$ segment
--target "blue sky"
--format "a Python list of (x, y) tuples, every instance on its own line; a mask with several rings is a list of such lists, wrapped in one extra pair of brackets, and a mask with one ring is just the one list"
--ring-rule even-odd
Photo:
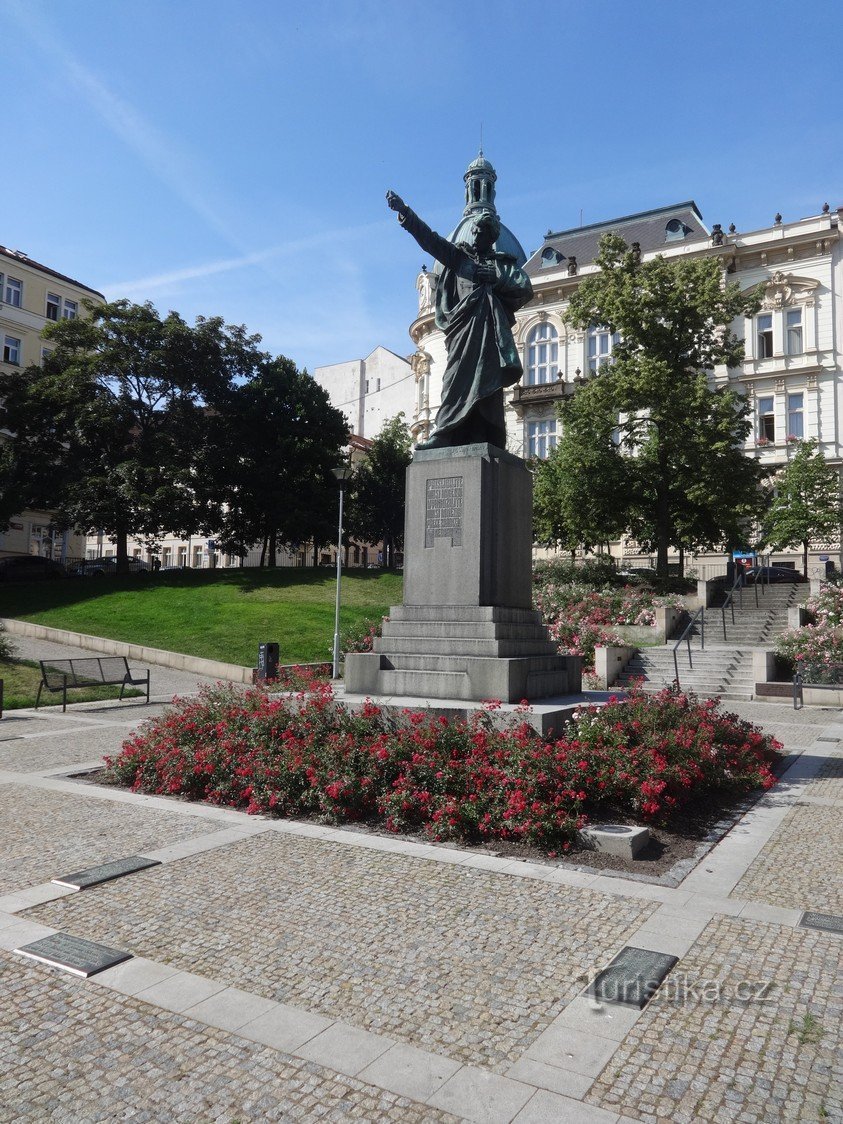
[(529, 252), (547, 231), (587, 223), (694, 197), (706, 220), (747, 230), (769, 224), (777, 210), (789, 220), (843, 204), (842, 77), (838, 63), (839, 5), (829, 0), (798, 6), (778, 0), (712, 0), (707, 5), (668, 0), (435, 0), (425, 3), (259, 0), (0, 0), (0, 41), (4, 46), (3, 176), (0, 180), (0, 242), (104, 291), (193, 316), (218, 314), (263, 336), (265, 347), (308, 367), (364, 356), (379, 343), (405, 355), (413, 349), (406, 330), (416, 310), (415, 276), (425, 257), (386, 209), (383, 193), (392, 186), (434, 227), (447, 234), (462, 213), (462, 172), (477, 152), (482, 122), (485, 152), (498, 170), (498, 211)]

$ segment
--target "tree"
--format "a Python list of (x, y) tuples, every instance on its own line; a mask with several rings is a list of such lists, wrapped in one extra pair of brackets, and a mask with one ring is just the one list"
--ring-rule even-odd
[(258, 541), (263, 544), (262, 560), (274, 567), (278, 545), (306, 541), (323, 542), (331, 538), (336, 500), (336, 484), (332, 473), (349, 434), (343, 413), (331, 406), (327, 393), (287, 357), (262, 362), (253, 377), (231, 388), (215, 407), (209, 420), (209, 437), (201, 468), (202, 494), (206, 500), (204, 529), (217, 535), (223, 548), (239, 554)]
[(797, 451), (775, 480), (770, 505), (762, 524), (762, 542), (775, 551), (802, 545), (803, 554), (803, 572), (807, 577), (809, 545), (813, 539), (838, 538), (841, 532), (840, 476), (838, 469), (828, 464), (820, 451), (816, 440), (800, 441)]
[[(706, 455), (708, 415), (716, 414), (722, 429), (726, 396), (719, 401), (703, 392), (700, 377), (720, 365), (735, 367), (743, 356), (743, 345), (728, 327), (738, 315), (751, 315), (757, 305), (758, 295), (741, 293), (736, 283), (725, 284), (719, 261), (709, 258), (668, 261), (660, 256), (643, 263), (637, 250), (614, 233), (602, 238), (596, 262), (601, 272), (584, 278), (570, 301), (567, 319), (575, 328), (586, 329), (596, 324), (617, 335), (610, 366), (604, 367), (597, 377), (609, 378), (625, 452), (645, 456), (640, 469), (645, 486), (641, 493), (644, 505), (637, 521), (641, 535), (650, 536), (657, 553), (657, 573), (666, 577), (669, 546), (681, 541), (676, 502), (677, 484)], [(698, 487), (693, 524), (686, 520), (685, 534), (716, 525), (723, 527), (725, 539), (732, 518), (730, 504), (751, 505), (756, 485), (756, 471), (744, 456), (745, 469), (737, 473), (727, 493), (708, 494)], [(734, 413), (733, 435), (739, 439), (744, 423), (743, 408), (733, 395), (729, 403)], [(708, 474), (708, 487), (717, 482)]]
[(15, 434), (5, 474), (10, 502), (53, 509), (58, 526), (74, 526), (84, 533), (100, 529), (115, 539), (118, 572), (128, 570), (127, 543), (128, 534), (154, 537), (164, 527), (186, 536), (198, 531), (203, 518), (196, 491), (196, 464), (207, 434), (208, 402), (220, 399), (237, 378), (249, 376), (264, 357), (257, 349), (258, 337), (248, 337), (243, 327), (225, 326), (220, 318), (198, 318), (193, 328), (173, 311), (162, 319), (152, 305), (120, 301), (88, 307), (90, 317), (50, 324), (44, 333), (53, 349), (44, 362), (6, 379), (2, 426)]
[(593, 380), (560, 405), (562, 431), (558, 445), (547, 458), (536, 462), (533, 511), (535, 539), (544, 545), (557, 546), (574, 553), (581, 548), (589, 552), (598, 544), (618, 537), (628, 526), (634, 466), (622, 454), (614, 438), (617, 423), (616, 412), (604, 381)]
[[(764, 500), (761, 485), (763, 470), (756, 459), (746, 456), (741, 448), (751, 428), (747, 401), (729, 387), (710, 388), (706, 375), (700, 373), (686, 382), (681, 411), (667, 436), (670, 470), (667, 486), (667, 506), (670, 525), (670, 544), (683, 555), (686, 549), (713, 549), (745, 543), (751, 524), (758, 515)], [(634, 452), (637, 487), (631, 506), (630, 528), (638, 540), (650, 546), (657, 543), (657, 529), (654, 518), (660, 481), (659, 445), (656, 430), (650, 429)]]
[(391, 568), (395, 565), (395, 551), (403, 548), (406, 470), (412, 459), (412, 438), (401, 414), (385, 423), (353, 477), (350, 491), (347, 525), (349, 534), (365, 542), (373, 543), (384, 540), (383, 566)]

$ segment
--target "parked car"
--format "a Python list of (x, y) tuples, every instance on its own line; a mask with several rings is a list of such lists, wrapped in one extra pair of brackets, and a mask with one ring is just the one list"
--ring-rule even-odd
[[(117, 573), (117, 568), (116, 558), (112, 556), (81, 560), (73, 565), (69, 571), (72, 576), (90, 577), (113, 576)], [(139, 558), (130, 558), (128, 561), (130, 573), (144, 573), (152, 570), (151, 565)]]
[(801, 573), (790, 567), (772, 565), (750, 568), (745, 575), (747, 584), (753, 584), (757, 581), (764, 583), (803, 582), (805, 579)]
[(62, 578), (67, 576), (67, 571), (65, 566), (59, 562), (44, 557), (33, 555), (19, 555), (0, 559), (0, 581), (54, 579)]

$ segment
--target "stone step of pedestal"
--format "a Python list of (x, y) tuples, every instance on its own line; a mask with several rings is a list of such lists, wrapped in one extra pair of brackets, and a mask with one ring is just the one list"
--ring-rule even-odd
[(426, 622), (453, 622), (460, 623), (483, 622), (492, 622), (516, 624), (526, 624), (541, 623), (541, 614), (535, 610), (501, 606), (447, 605), (433, 604), (435, 605), (404, 605), (391, 607), (389, 613), (389, 621)]
[(422, 697), (457, 699), (471, 699), (471, 685), (469, 675), (465, 672), (385, 670), (379, 674), (379, 690), (386, 696), (404, 696), (416, 694)]
[(557, 653), (557, 645), (554, 641), (528, 640), (523, 641), (487, 639), (425, 637), (421, 636), (407, 637), (385, 636), (374, 640), (374, 651), (387, 656), (406, 654), (439, 655), (456, 655), (505, 658), (552, 655)]
[(420, 637), (453, 639), (502, 640), (525, 641), (531, 640), (546, 643), (549, 639), (546, 627), (537, 622), (523, 623), (485, 621), (464, 623), (449, 621), (396, 621), (390, 620), (383, 623), (382, 630), (383, 637), (398, 637), (405, 638)]
[[(383, 654), (382, 659), (389, 667), (385, 670), (459, 673), (464, 672), (469, 658), (475, 661), (479, 659), (496, 658), (494, 657), (468, 657), (464, 655), (423, 655), (415, 654)], [(529, 656), (531, 668), (537, 672), (556, 672), (560, 664), (560, 656), (554, 655)]]

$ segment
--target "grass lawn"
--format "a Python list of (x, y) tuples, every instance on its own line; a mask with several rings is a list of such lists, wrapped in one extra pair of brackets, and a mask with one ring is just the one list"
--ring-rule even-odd
[[(123, 577), (89, 577), (46, 582), (0, 584), (0, 614), (49, 626), (156, 647), (247, 666), (255, 666), (259, 642), (278, 641), (282, 663), (330, 660), (334, 628), (335, 572), (329, 569), (279, 568), (275, 570), (243, 569), (136, 574)], [(402, 578), (398, 574), (353, 569), (342, 576), (341, 632), (368, 619), (377, 619), (402, 600)]]
[[(3, 703), (4, 709), (11, 710), (35, 706), (41, 675), (39, 664), (34, 661), (12, 659), (0, 661), (0, 677), (4, 684), (4, 694)], [(120, 688), (112, 686), (90, 688), (74, 688), (68, 692), (68, 702), (78, 702), (99, 701), (119, 698)], [(41, 698), (41, 706), (61, 705), (61, 694), (44, 691)], [(123, 695), (124, 699), (134, 697), (145, 697), (145, 692), (127, 686)]]

